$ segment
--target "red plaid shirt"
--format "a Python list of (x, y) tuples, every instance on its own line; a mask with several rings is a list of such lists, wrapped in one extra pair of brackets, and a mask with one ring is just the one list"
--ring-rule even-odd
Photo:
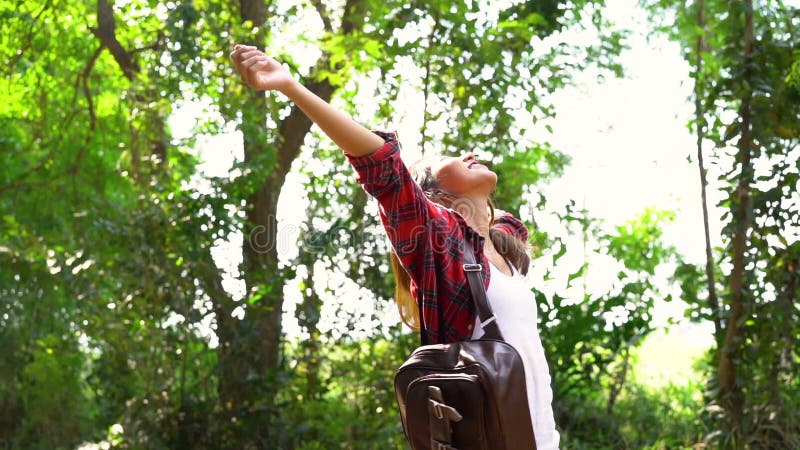
[[(357, 172), (357, 178), (367, 192), (378, 200), (381, 219), (396, 254), (412, 280), (411, 295), (421, 300), (421, 315), (428, 343), (455, 342), (471, 339), (476, 315), (463, 265), (463, 252), (460, 243), (464, 238), (475, 251), (477, 261), (483, 264), (483, 278), (487, 289), (490, 281), (488, 261), (483, 251), (484, 238), (468, 225), (459, 213), (430, 201), (413, 179), (400, 157), (400, 145), (394, 133), (375, 132), (387, 142), (371, 155), (356, 157), (346, 155)], [(510, 215), (504, 214), (497, 218), (492, 226), (523, 240), (527, 240), (528, 230), (522, 222)]]

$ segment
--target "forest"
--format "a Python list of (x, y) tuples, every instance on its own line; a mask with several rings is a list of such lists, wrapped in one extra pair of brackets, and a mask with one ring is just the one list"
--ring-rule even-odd
[[(693, 178), (673, 181), (693, 186), (703, 219), (694, 230), (703, 261), (688, 259), (663, 232), (677, 212), (654, 205), (621, 223), (602, 223), (576, 199), (558, 205), (540, 193), (578, 160), (554, 143), (555, 97), (584, 73), (605, 81), (624, 78), (628, 70), (621, 56), (631, 44), (630, 24), (607, 15), (612, 0), (429, 0), (425, 1), (367, 0), (0, 0), (0, 267), (0, 449), (407, 449), (393, 390), (394, 373), (420, 341), (398, 318), (386, 242), (374, 202), (361, 188), (341, 151), (284, 95), (250, 90), (227, 57), (237, 43), (256, 45), (286, 65), (308, 89), (374, 129), (391, 129), (404, 121), (419, 125), (403, 142), (426, 153), (458, 154), (468, 147), (503, 179), (493, 201), (527, 223), (534, 269), (528, 279), (537, 300), (539, 328), (552, 376), (553, 406), (563, 449), (800, 449), (800, 3), (779, 0), (643, 0), (627, 2), (646, 16), (647, 36), (676, 44), (686, 68), (688, 115), (679, 117), (694, 144), (671, 150), (693, 164)], [(711, 346), (691, 362), (693, 376), (653, 387), (636, 375), (637, 360), (648, 336), (681, 322), (709, 329)], [(653, 318), (664, 301), (683, 304), (683, 317), (661, 326)], [(603, 268), (614, 268), (606, 290), (587, 289), (587, 276)], [(602, 255), (564, 271), (558, 260), (574, 253)], [(536, 225), (546, 210), (554, 212), (560, 232)], [(203, 168), (225, 160), (230, 167), (210, 175)]]

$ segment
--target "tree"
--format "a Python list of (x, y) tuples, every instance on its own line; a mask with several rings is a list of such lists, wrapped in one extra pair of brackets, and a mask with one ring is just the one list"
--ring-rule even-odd
[[(701, 116), (695, 122), (699, 142), (704, 141), (703, 124), (709, 123), (705, 142), (713, 144), (713, 163), (720, 174), (716, 182), (726, 196), (721, 205), (726, 209), (723, 235), (727, 247), (714, 264), (721, 275), (722, 286), (710, 284), (706, 290), (711, 297), (718, 288), (724, 301), (714, 357), (716, 369), (709, 381), (713, 388), (709, 403), (720, 411), (726, 433), (716, 435), (726, 447), (741, 448), (748, 446), (796, 446), (798, 441), (796, 398), (797, 387), (789, 374), (796, 372), (797, 347), (791, 337), (797, 334), (796, 309), (792, 306), (797, 295), (797, 240), (791, 237), (797, 228), (798, 209), (792, 199), (798, 180), (796, 172), (798, 135), (794, 132), (800, 119), (797, 88), (791, 84), (791, 69), (797, 49), (798, 10), (779, 1), (755, 4), (749, 1), (732, 3), (705, 1), (687, 5), (663, 1), (653, 6), (657, 11), (670, 10), (675, 14), (674, 38), (683, 44), (686, 57), (695, 64), (696, 96)], [(717, 315), (712, 306), (711, 316), (702, 308), (696, 308), (697, 317), (716, 319)], [(695, 39), (702, 39), (705, 45), (696, 45)]]

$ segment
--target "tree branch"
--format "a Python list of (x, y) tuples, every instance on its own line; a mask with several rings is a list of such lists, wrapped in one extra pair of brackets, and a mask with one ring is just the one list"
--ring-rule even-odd
[(126, 50), (117, 39), (115, 34), (116, 24), (113, 9), (113, 0), (111, 4), (106, 0), (98, 0), (97, 4), (98, 28), (89, 27), (90, 30), (112, 54), (128, 80), (133, 80), (140, 69), (133, 59), (130, 52)]
[[(718, 298), (716, 292), (712, 250), (710, 241), (709, 218), (707, 203), (707, 171), (704, 165), (703, 150), (702, 145), (705, 138), (704, 129), (704, 111), (702, 101), (702, 75), (703, 65), (702, 54), (708, 46), (702, 32), (697, 35), (696, 43), (695, 68), (696, 72), (694, 89), (696, 132), (697, 137), (696, 144), (701, 185), (701, 198), (704, 227), (706, 254), (706, 272), (708, 295), (708, 301), (714, 324), (714, 336), (718, 345), (722, 340), (722, 329)], [(697, 26), (704, 32), (706, 28), (705, 13), (705, 0), (700, 0), (696, 6), (697, 10), (696, 14)]]
[(324, 28), (327, 32), (332, 33), (333, 31), (332, 25), (328, 14), (325, 6), (321, 0), (313, 0), (312, 2), (322, 21), (324, 26)]
[(71, 174), (76, 174), (86, 153), (87, 148), (92, 135), (96, 127), (96, 116), (94, 108), (93, 98), (89, 86), (88, 81), (96, 61), (105, 47), (101, 44), (95, 51), (83, 71), (79, 78), (82, 85), (84, 95), (87, 100), (87, 108), (89, 113), (90, 125), (83, 147), (81, 146), (75, 159), (68, 171)]
[(423, 82), (423, 97), (424, 101), (423, 106), (423, 121), (421, 129), (421, 148), (424, 155), (425, 152), (425, 146), (427, 139), (428, 122), (430, 115), (428, 102), (430, 93), (431, 59), (431, 54), (433, 49), (438, 43), (436, 36), (440, 23), (440, 16), (437, 10), (434, 25), (428, 38), (428, 45), (425, 63), (425, 76)]
[(89, 88), (88, 81), (95, 63), (102, 52), (104, 46), (100, 45), (94, 53), (88, 62), (86, 67), (81, 75), (84, 95), (87, 99), (88, 106), (90, 117), (90, 130), (94, 131), (96, 124), (96, 116), (94, 110), (94, 106), (91, 91)]
[(357, 29), (361, 29), (361, 23), (358, 19), (362, 18), (365, 12), (366, 2), (362, 0), (347, 0), (344, 7), (344, 12), (341, 25), (341, 33), (345, 35), (351, 33)]
[[(279, 140), (278, 144), (279, 179), (283, 178), (289, 171), (292, 163), (299, 153), (306, 135), (310, 130), (312, 122), (296, 105), (292, 107), (290, 114), (280, 124)], [(340, 33), (344, 35), (350, 34), (358, 28), (360, 23), (359, 18), (363, 16), (364, 2), (360, 0), (347, 0), (344, 11)], [(320, 81), (308, 81), (304, 83), (307, 88), (325, 101), (329, 101), (336, 89), (327, 79)], [(317, 68), (326, 65), (328, 60), (328, 54), (324, 54), (317, 62), (316, 66), (310, 73), (309, 79), (313, 80), (313, 74), (317, 72)]]
[(162, 42), (164, 37), (163, 32), (159, 31), (157, 35), (155, 43), (142, 47), (131, 50), (130, 53), (132, 55), (136, 55), (144, 51), (150, 50), (153, 51), (157, 51), (161, 49)]
[(42, 8), (31, 21), (24, 43), (24, 46), (18, 49), (8, 66), (9, 74), (13, 72), (15, 66), (21, 59), (32, 44), (33, 40), (32, 38), (35, 25), (45, 11), (50, 8), (52, 2), (48, 0)]

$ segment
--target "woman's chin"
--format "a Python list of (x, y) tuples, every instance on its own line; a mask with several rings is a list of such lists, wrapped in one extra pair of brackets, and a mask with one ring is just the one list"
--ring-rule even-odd
[(498, 176), (493, 172), (487, 169), (487, 173), (483, 174), (481, 185), (486, 187), (485, 192), (486, 190), (487, 196), (492, 194), (495, 190), (497, 185), (498, 180)]
[(496, 186), (498, 181), (498, 175), (492, 171), (488, 169), (487, 170), (487, 177), (490, 178), (493, 190)]

